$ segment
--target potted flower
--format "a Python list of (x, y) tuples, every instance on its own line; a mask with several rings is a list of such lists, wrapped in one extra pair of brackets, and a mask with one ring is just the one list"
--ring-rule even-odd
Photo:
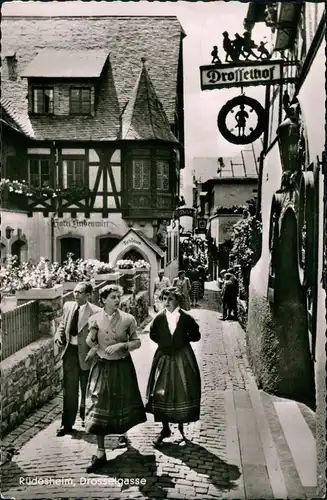
[(139, 260), (135, 262), (134, 261), (134, 266), (137, 271), (149, 271), (150, 267), (150, 264), (144, 260)]
[(75, 287), (77, 282), (83, 281), (87, 281), (93, 278), (93, 270), (92, 266), (88, 265), (87, 262), (82, 259), (74, 260), (73, 258), (73, 254), (69, 253), (66, 260), (61, 267), (61, 272), (63, 276), (64, 290), (67, 291), (73, 290)]
[(131, 260), (118, 260), (116, 264), (116, 269), (120, 271), (124, 274), (131, 275), (135, 275), (136, 270), (134, 264), (135, 263)]
[(111, 264), (109, 263), (102, 262), (98, 261), (99, 262), (97, 268), (96, 266), (94, 277), (96, 281), (117, 281), (119, 278), (120, 274), (119, 272), (115, 272), (115, 270)]
[(62, 296), (63, 294), (62, 276), (56, 264), (50, 264), (48, 260), (41, 256), (40, 262), (36, 265), (29, 269), (27, 265), (22, 267), (19, 271), (15, 281), (16, 291), (16, 296), (17, 300), (53, 299)]

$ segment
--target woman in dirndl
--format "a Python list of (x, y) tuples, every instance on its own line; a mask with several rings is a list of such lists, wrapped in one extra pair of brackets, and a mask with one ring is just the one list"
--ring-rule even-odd
[(190, 299), (191, 297), (191, 307), (197, 307), (199, 306), (198, 301), (199, 301), (201, 288), (200, 277), (198, 270), (195, 268), (190, 268), (187, 274), (190, 280), (191, 284)]
[(138, 385), (136, 373), (130, 352), (140, 347), (141, 343), (136, 332), (136, 322), (133, 316), (118, 309), (123, 290), (118, 285), (106, 285), (100, 292), (100, 299), (104, 305), (104, 309), (89, 318), (89, 332), (86, 342), (91, 349), (88, 356), (96, 358), (90, 372), (88, 384), (88, 395), (91, 399), (92, 403), (86, 419), (86, 431), (97, 436), (98, 450), (86, 472), (93, 472), (106, 463), (106, 456), (104, 442), (105, 436), (111, 434), (120, 435), (119, 446), (127, 446), (128, 442), (125, 433), (134, 426), (146, 421), (146, 416)]
[(161, 445), (164, 439), (171, 436), (170, 423), (177, 423), (181, 436), (185, 439), (183, 424), (199, 420), (200, 413), (201, 385), (200, 374), (196, 358), (190, 343), (200, 340), (199, 326), (193, 318), (179, 307), (180, 295), (179, 290), (175, 287), (171, 287), (162, 291), (162, 297), (165, 307), (154, 319), (150, 328), (150, 338), (159, 346), (154, 356), (148, 382), (146, 394), (147, 401), (146, 412), (154, 415), (154, 420), (162, 422), (162, 430), (153, 444), (157, 447)]

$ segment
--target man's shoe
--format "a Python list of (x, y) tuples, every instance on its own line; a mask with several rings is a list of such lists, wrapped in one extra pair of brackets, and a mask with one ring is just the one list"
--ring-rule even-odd
[(88, 473), (92, 473), (96, 471), (106, 464), (107, 462), (107, 460), (106, 455), (104, 455), (100, 458), (99, 458), (95, 455), (93, 455), (91, 460), (91, 464), (87, 467), (86, 472)]
[(73, 428), (69, 428), (62, 426), (57, 430), (56, 436), (59, 437), (63, 436), (67, 434), (72, 434), (73, 432)]

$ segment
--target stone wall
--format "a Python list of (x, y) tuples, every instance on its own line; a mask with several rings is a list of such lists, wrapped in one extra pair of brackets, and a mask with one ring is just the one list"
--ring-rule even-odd
[(2, 381), (1, 388), (1, 410), (2, 414), (1, 427), (1, 435), (3, 436), (15, 428), (37, 408), (41, 406), (61, 390), (61, 382), (62, 378), (61, 367), (61, 362), (57, 353), (55, 356), (53, 339), (49, 337), (40, 339), (34, 342), (1, 362)]

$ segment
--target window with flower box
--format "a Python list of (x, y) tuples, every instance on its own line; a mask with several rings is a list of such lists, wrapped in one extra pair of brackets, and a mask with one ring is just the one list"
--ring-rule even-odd
[(29, 184), (37, 188), (42, 188), (50, 186), (52, 184), (51, 180), (50, 158), (29, 158), (28, 163), (28, 178)]
[(54, 91), (53, 87), (33, 87), (32, 92), (32, 107), (33, 113), (45, 115), (54, 113)]

